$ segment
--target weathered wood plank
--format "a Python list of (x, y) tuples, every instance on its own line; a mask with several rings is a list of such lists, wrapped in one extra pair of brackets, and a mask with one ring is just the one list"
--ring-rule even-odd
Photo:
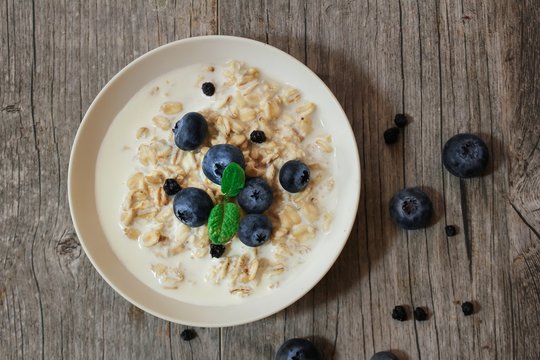
[(171, 358), (186, 359), (219, 358), (219, 329), (200, 329), (196, 340), (189, 343), (182, 341), (179, 335), (184, 327), (166, 322), (144, 313), (121, 298), (98, 275), (84, 256), (72, 228), (66, 194), (69, 151), (82, 115), (97, 93), (112, 76), (133, 59), (149, 50), (167, 42), (194, 34), (216, 33), (216, 1), (186, 1), (125, 3), (77, 2), (64, 1), (46, 2), (8, 2), (1, 6), (2, 31), (1, 68), (4, 85), (0, 88), (2, 153), (1, 172), (2, 214), (1, 231), (2, 279), (0, 284), (1, 322), (0, 358)]

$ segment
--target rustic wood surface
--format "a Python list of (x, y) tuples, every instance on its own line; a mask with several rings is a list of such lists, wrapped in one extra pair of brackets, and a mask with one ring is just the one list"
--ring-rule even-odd
[[(271, 359), (280, 343), (289, 337), (312, 337), (327, 359), (368, 359), (376, 351), (392, 349), (403, 359), (540, 359), (540, 51), (540, 6), (537, 0), (461, 0), (360, 0), (356, 1), (260, 0), (45, 1), (7, 0), (0, 5), (0, 202), (0, 359)], [(308, 294), (286, 310), (256, 323), (232, 328), (196, 330), (199, 337), (187, 343), (178, 336), (185, 327), (150, 316), (125, 301), (102, 280), (83, 253), (71, 223), (67, 200), (67, 172), (70, 149), (81, 118), (97, 93), (118, 70), (148, 50), (177, 39), (206, 34), (228, 34), (254, 38), (287, 51), (314, 70), (332, 89), (348, 114), (356, 135), (362, 164), (363, 185), (357, 223), (343, 253), (326, 277)], [(466, 131), (479, 134), (491, 148), (490, 172), (482, 178), (459, 180), (441, 168), (441, 147), (452, 134)], [(389, 219), (387, 203), (393, 193), (406, 185), (421, 185), (432, 195), (438, 221), (426, 230), (405, 232), (396, 228)], [(389, 315), (395, 304), (426, 307), (431, 315), (427, 322), (394, 322)], [(412, 120), (397, 145), (388, 148), (381, 137), (397, 112), (406, 112)], [(479, 312), (464, 318), (458, 304), (473, 299)], [(457, 224), (460, 234), (450, 239), (444, 235), (445, 224)]]

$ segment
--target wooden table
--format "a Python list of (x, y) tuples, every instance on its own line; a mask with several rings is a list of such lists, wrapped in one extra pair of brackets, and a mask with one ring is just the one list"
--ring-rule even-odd
[[(539, 359), (540, 355), (540, 9), (538, 1), (365, 0), (360, 1), (254, 0), (52, 1), (7, 0), (0, 5), (0, 107), (0, 192), (1, 196), (0, 359), (46, 359), (272, 359), (277, 348), (287, 337), (310, 336), (324, 353), (324, 359), (368, 359), (376, 351), (393, 349), (404, 359)], [(79, 124), (92, 99), (117, 71), (147, 51), (174, 40), (204, 34), (228, 34), (253, 38), (283, 49), (308, 65), (328, 84), (345, 109), (354, 128), (360, 152), (363, 180), (357, 223), (341, 256), (326, 277), (296, 304), (271, 317), (249, 325), (219, 329), (196, 329), (199, 337), (187, 343), (178, 336), (185, 327), (152, 317), (125, 301), (102, 280), (83, 253), (70, 220), (66, 191), (69, 154)], [(456, 179), (441, 167), (441, 149), (446, 139), (459, 132), (477, 133), (489, 144), (491, 159), (488, 175), (470, 180)], [(392, 225), (386, 204), (394, 192), (410, 184), (427, 188), (434, 201), (437, 223), (425, 230), (405, 232)], [(426, 307), (431, 315), (427, 322), (396, 322), (389, 316), (395, 304)], [(381, 135), (398, 112), (405, 112), (412, 120), (397, 145), (386, 146)], [(479, 312), (465, 318), (458, 304), (473, 299)], [(446, 224), (457, 224), (459, 235), (448, 239), (443, 232)]]

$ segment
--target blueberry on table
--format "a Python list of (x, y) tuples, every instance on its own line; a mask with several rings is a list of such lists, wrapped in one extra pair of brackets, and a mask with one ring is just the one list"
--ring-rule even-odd
[(414, 309), (414, 316), (415, 320), (419, 321), (423, 321), (427, 320), (428, 316), (428, 315), (424, 308), (420, 307), (418, 307)]
[(250, 214), (241, 219), (238, 231), (238, 236), (240, 240), (244, 245), (252, 247), (256, 247), (260, 246), (266, 242), (270, 238), (272, 231), (272, 223), (266, 215), (258, 214)]
[(398, 357), (391, 352), (389, 351), (381, 351), (383, 352), (379, 352), (373, 355), (370, 360), (399, 360)]
[(173, 210), (175, 215), (181, 222), (190, 227), (199, 227), (207, 222), (210, 212), (214, 205), (212, 200), (206, 192), (198, 188), (188, 187), (176, 194), (173, 203)]
[(208, 125), (206, 119), (200, 114), (196, 112), (190, 112), (186, 114), (178, 121), (173, 129), (175, 143), (179, 149), (189, 151), (194, 150), (200, 146), (204, 141), (208, 132)]
[(395, 306), (393, 310), (392, 311), (392, 318), (395, 320), (402, 321), (406, 321), (407, 319), (407, 315), (406, 310), (404, 306)]
[(484, 141), (475, 135), (465, 133), (456, 135), (449, 139), (444, 146), (442, 156), (443, 164), (448, 171), (453, 175), (462, 178), (469, 178), (479, 176), (484, 172), (488, 164), (489, 158), (489, 151)]
[(243, 153), (238, 147), (228, 144), (219, 144), (211, 147), (205, 155), (202, 162), (203, 172), (207, 178), (216, 184), (221, 185), (221, 178), (225, 169), (231, 162), (235, 162), (243, 168), (245, 168), (245, 161)]
[(212, 258), (219, 258), (224, 254), (225, 250), (225, 246), (224, 245), (212, 244), (211, 242), (210, 247), (210, 254)]
[(310, 177), (310, 171), (307, 165), (302, 162), (298, 160), (290, 160), (285, 163), (281, 168), (279, 174), (279, 181), (282, 187), (287, 191), (292, 193), (296, 193), (301, 191), (305, 189), (309, 183)]
[(237, 196), (237, 203), (248, 213), (255, 213), (259, 214), (264, 212), (271, 206), (273, 199), (273, 195), (272, 190), (268, 183), (263, 178), (258, 177), (247, 180), (244, 187)]
[(191, 329), (184, 329), (180, 335), (180, 337), (185, 341), (189, 341), (195, 338), (197, 335), (195, 331)]
[(201, 89), (205, 96), (210, 96), (214, 95), (215, 91), (215, 86), (213, 83), (209, 82), (206, 82), (202, 84)]
[(255, 143), (262, 143), (266, 141), (266, 136), (264, 132), (259, 130), (255, 130), (251, 132), (250, 136), (250, 140)]
[(474, 307), (473, 303), (467, 301), (463, 303), (462, 302), (461, 307), (462, 311), (465, 316), (469, 316), (473, 314), (474, 312)]
[(277, 351), (275, 359), (278, 360), (321, 360), (322, 358), (319, 351), (312, 342), (306, 339), (294, 338), (296, 339), (290, 339), (284, 342)]
[(395, 127), (393, 127), (386, 130), (385, 131), (383, 135), (385, 143), (389, 145), (397, 142), (399, 137), (399, 128)]
[(164, 191), (168, 196), (172, 196), (181, 191), (181, 187), (180, 186), (176, 180), (172, 178), (170, 178), (165, 180), (163, 187)]
[(406, 126), (408, 122), (405, 114), (403, 114), (399, 113), (395, 115), (394, 122), (397, 127), (402, 128)]
[(405, 188), (396, 193), (392, 198), (389, 205), (390, 214), (395, 223), (401, 227), (410, 230), (422, 228), (427, 226), (432, 216), (433, 209), (431, 200), (425, 192), (416, 187), (409, 188)]

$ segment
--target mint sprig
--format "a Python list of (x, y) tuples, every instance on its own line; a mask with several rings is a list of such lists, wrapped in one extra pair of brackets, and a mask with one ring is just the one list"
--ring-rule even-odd
[(218, 245), (223, 245), (232, 239), (238, 230), (240, 219), (240, 210), (237, 204), (228, 201), (229, 198), (234, 197), (242, 190), (245, 184), (245, 173), (241, 166), (233, 162), (227, 166), (223, 172), (222, 179), (221, 190), (225, 197), (222, 201), (214, 206), (210, 213), (208, 221), (208, 233), (211, 243)]
[(210, 241), (214, 244), (221, 245), (227, 243), (235, 235), (238, 230), (240, 219), (240, 211), (237, 204), (228, 202), (220, 202), (211, 211), (208, 223), (208, 232)]
[(236, 197), (243, 188), (245, 184), (245, 175), (244, 171), (241, 166), (236, 163), (232, 162), (224, 169), (222, 177), (221, 190), (223, 194), (229, 197)]

